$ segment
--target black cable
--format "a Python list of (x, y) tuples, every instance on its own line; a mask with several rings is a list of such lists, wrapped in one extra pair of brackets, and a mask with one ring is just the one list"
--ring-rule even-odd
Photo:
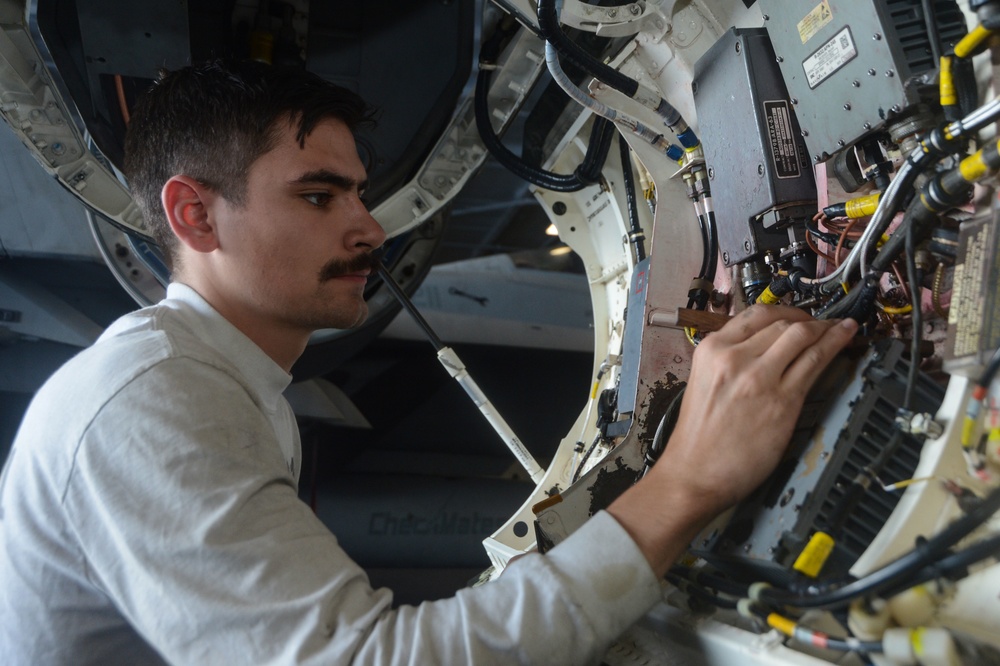
[(1000, 556), (1000, 534), (996, 534), (979, 541), (961, 550), (924, 567), (911, 577), (885, 589), (882, 593), (883, 598), (890, 598), (904, 591), (933, 580), (945, 578), (952, 579), (962, 576), (967, 573), (968, 567), (987, 558)]
[(640, 225), (635, 185), (632, 169), (632, 163), (630, 157), (630, 148), (624, 135), (619, 134), (619, 152), (623, 177), (623, 181), (626, 197), (627, 209), (630, 226), (629, 238), (635, 249), (636, 261), (641, 262), (646, 258), (644, 244), (645, 236)]
[(909, 286), (911, 293), (911, 336), (910, 361), (903, 404), (903, 408), (908, 411), (912, 411), (912, 404), (921, 358), (920, 352), (922, 333), (921, 289), (915, 259), (915, 240), (916, 232), (915, 225), (911, 224), (907, 227), (905, 234), (905, 259)]
[(538, 0), (537, 11), (538, 23), (540, 31), (545, 40), (552, 44), (560, 54), (594, 77), (607, 84), (630, 97), (634, 96), (638, 89), (638, 82), (594, 58), (566, 36), (559, 24), (555, 6), (555, 0)]
[(475, 94), (475, 115), (477, 127), (487, 149), (500, 163), (516, 175), (537, 186), (557, 192), (573, 192), (593, 183), (598, 179), (610, 146), (611, 123), (603, 118), (595, 120), (592, 128), (588, 145), (587, 157), (573, 174), (558, 174), (536, 168), (527, 164), (505, 146), (493, 130), (488, 108), (488, 95), (491, 72), (487, 69), (481, 69), (477, 79)]
[(940, 62), (942, 53), (941, 48), (936, 15), (933, 8), (933, 0), (921, 0), (922, 10), (924, 22), (927, 32), (928, 40), (933, 60), (933, 66), (937, 66)]
[(981, 386), (988, 388), (1000, 368), (1000, 347), (994, 353), (977, 382)]
[(601, 438), (599, 433), (584, 454), (572, 477), (571, 483), (576, 483), (581, 475), (582, 471), (593, 452), (596, 448)]
[(923, 569), (940, 559), (957, 543), (988, 520), (1000, 507), (1000, 488), (993, 490), (981, 503), (948, 525), (939, 533), (930, 539), (919, 542), (914, 549), (879, 569), (857, 580), (836, 582), (819, 585), (811, 584), (802, 592), (777, 588), (766, 588), (760, 592), (760, 601), (770, 606), (779, 607), (787, 605), (799, 608), (837, 608), (846, 606), (854, 599), (867, 595), (876, 595), (899, 585), (901, 581), (906, 581)]
[[(716, 219), (714, 210), (707, 210), (707, 225), (709, 232), (708, 263), (704, 276), (708, 281), (714, 281), (717, 272), (718, 258), (718, 236)], [(708, 198), (708, 193), (705, 198)]]

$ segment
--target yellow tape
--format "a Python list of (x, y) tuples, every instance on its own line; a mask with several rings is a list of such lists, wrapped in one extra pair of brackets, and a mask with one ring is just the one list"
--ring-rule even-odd
[(756, 302), (764, 304), (773, 305), (778, 304), (781, 299), (772, 292), (769, 286), (764, 289), (764, 290), (758, 297)]
[(845, 213), (848, 218), (858, 218), (874, 214), (876, 210), (881, 193), (875, 193), (869, 195), (850, 200), (845, 203)]
[(814, 578), (818, 575), (833, 549), (835, 542), (831, 536), (818, 530), (813, 534), (809, 542), (800, 554), (793, 565), (794, 569), (807, 576)]
[(595, 399), (597, 397), (597, 393), (599, 384), (599, 380), (595, 380), (593, 384), (593, 385), (591, 393), (591, 399)]
[(961, 437), (961, 441), (963, 448), (970, 448), (973, 433), (976, 425), (976, 420), (967, 416), (966, 416), (963, 423)]
[(915, 655), (919, 657), (923, 655), (924, 651), (923, 638), (925, 630), (923, 627), (919, 627), (911, 631), (910, 636), (910, 641)]
[(940, 98), (940, 102), (942, 106), (952, 106), (958, 103), (951, 67), (952, 58), (949, 56), (941, 56), (940, 61), (940, 80), (939, 84)]
[(795, 622), (792, 620), (776, 613), (772, 613), (767, 616), (767, 621), (768, 625), (789, 636), (794, 636)]
[(965, 36), (955, 47), (954, 52), (957, 57), (962, 58), (967, 58), (989, 37), (991, 31), (979, 25)]
[(989, 169), (983, 159), (982, 150), (979, 150), (974, 154), (962, 160), (959, 166), (959, 169), (963, 179), (970, 183), (975, 182), (987, 174)]

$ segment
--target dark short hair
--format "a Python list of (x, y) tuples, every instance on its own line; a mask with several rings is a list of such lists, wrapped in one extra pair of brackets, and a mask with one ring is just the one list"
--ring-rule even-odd
[(163, 74), (133, 109), (125, 141), (124, 173), (143, 214), (148, 229), (165, 254), (169, 267), (173, 262), (177, 240), (170, 228), (161, 204), (161, 191), (167, 180), (178, 173), (194, 178), (236, 204), (244, 204), (249, 169), (259, 157), (273, 148), (279, 132), (281, 119), (298, 126), (296, 137), (301, 145), (319, 122), (333, 117), (344, 122), (352, 132), (374, 123), (374, 110), (357, 94), (300, 68), (273, 66), (254, 61), (214, 60)]

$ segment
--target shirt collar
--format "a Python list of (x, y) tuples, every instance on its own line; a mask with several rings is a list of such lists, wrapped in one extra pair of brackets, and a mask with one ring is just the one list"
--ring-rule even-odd
[(267, 407), (272, 410), (277, 408), (278, 400), (293, 378), (249, 338), (220, 314), (194, 289), (182, 283), (173, 282), (168, 285), (163, 305), (180, 310), (188, 309), (198, 316), (186, 318), (187, 324), (198, 338), (207, 341), (243, 375), (248, 384), (258, 392)]

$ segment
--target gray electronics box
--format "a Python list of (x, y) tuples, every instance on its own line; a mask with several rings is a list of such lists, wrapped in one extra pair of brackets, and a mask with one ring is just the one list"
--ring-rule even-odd
[(763, 28), (741, 29), (733, 28), (724, 34), (696, 64), (693, 87), (700, 136), (702, 140), (716, 215), (719, 246), (724, 262), (728, 266), (751, 259), (768, 250), (779, 250), (789, 244), (788, 224), (792, 219), (812, 216), (816, 209), (816, 189), (812, 168), (766, 32)]
[[(920, 0), (828, 0), (801, 2), (782, 0), (760, 0), (759, 4), (790, 96), (794, 101), (810, 157), (820, 162), (870, 132), (880, 129), (920, 100), (921, 86), (913, 77), (936, 69)], [(955, 0), (932, 0), (942, 53), (948, 53), (966, 33), (964, 17)]]

